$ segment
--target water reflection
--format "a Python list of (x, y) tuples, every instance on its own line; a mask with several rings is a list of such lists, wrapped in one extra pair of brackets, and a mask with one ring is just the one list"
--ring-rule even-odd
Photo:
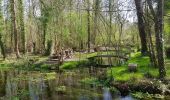
[(125, 97), (121, 97), (121, 100), (136, 100), (131, 97), (132, 96), (127, 96)]
[(96, 77), (97, 73), (101, 73), (101, 69), (97, 70), (96, 68), (95, 73), (96, 74), (90, 74), (91, 71), (87, 68), (83, 68), (85, 69), (81, 69), (72, 71), (68, 71), (60, 73), (56, 72), (43, 73), (39, 72), (31, 72), (15, 70), (0, 70), (0, 100), (116, 100), (133, 100), (133, 99), (129, 97), (125, 98), (117, 97), (112, 97), (111, 93), (110, 93), (109, 89), (105, 88), (103, 89), (99, 88), (93, 84), (94, 85), (91, 85), (83, 84), (79, 81), (87, 77)]
[(103, 94), (104, 100), (112, 100), (112, 97), (110, 92), (108, 88), (104, 88), (104, 93)]

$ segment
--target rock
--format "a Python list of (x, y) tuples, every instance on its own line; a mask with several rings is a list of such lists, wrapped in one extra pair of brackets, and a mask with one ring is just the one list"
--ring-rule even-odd
[(128, 70), (131, 72), (136, 72), (137, 70), (137, 64), (129, 64), (128, 66)]

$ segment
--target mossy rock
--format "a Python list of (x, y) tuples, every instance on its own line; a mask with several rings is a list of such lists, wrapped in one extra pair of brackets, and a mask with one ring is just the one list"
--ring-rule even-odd
[(137, 71), (137, 67), (138, 65), (133, 63), (129, 63), (131, 64), (128, 64), (128, 68), (129, 72), (136, 72)]

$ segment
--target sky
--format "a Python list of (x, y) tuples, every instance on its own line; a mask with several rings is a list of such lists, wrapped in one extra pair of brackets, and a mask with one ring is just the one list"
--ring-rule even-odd
[[(131, 11), (121, 11), (121, 16), (125, 18), (126, 16), (126, 19), (130, 22), (136, 22), (136, 12), (134, 7), (135, 7), (133, 2), (135, 1), (133, 0), (114, 0), (114, 2), (118, 2), (118, 5), (116, 5), (113, 6), (119, 6), (119, 8), (119, 10), (133, 10)], [(29, 2), (32, 0), (23, 0), (25, 1), (24, 4), (25, 9), (24, 11), (25, 17), (28, 13), (29, 11), (28, 7), (29, 9), (29, 5), (32, 5), (32, 2)], [(6, 7), (7, 3), (8, 2), (5, 2), (9, 0), (1, 0), (3, 1), (2, 4), (4, 15), (8, 12), (6, 10), (7, 6)], [(34, 14), (37, 16), (41, 16), (41, 15), (40, 11), (39, 6), (35, 6), (36, 11), (35, 9)], [(38, 0), (33, 0), (34, 4), (38, 5), (36, 4), (38, 4)], [(109, 0), (107, 0), (102, 0), (102, 2), (105, 2)], [(106, 6), (108, 5), (103, 5)], [(114, 12), (113, 15), (114, 17)], [(121, 5), (120, 7), (119, 5)]]

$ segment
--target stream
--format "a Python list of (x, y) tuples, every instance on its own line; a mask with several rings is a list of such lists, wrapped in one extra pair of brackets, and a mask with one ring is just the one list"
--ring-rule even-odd
[(94, 79), (97, 75), (106, 70), (105, 68), (98, 68), (94, 70), (96, 71), (91, 72), (90, 68), (79, 68), (81, 69), (77, 69), (60, 72), (52, 71), (48, 72), (32, 71), (27, 71), (12, 69), (0, 69), (0, 100), (135, 100), (130, 96), (122, 97), (119, 95), (115, 95), (110, 92), (108, 88), (100, 87), (93, 85), (83, 83), (81, 80), (93, 77)]

